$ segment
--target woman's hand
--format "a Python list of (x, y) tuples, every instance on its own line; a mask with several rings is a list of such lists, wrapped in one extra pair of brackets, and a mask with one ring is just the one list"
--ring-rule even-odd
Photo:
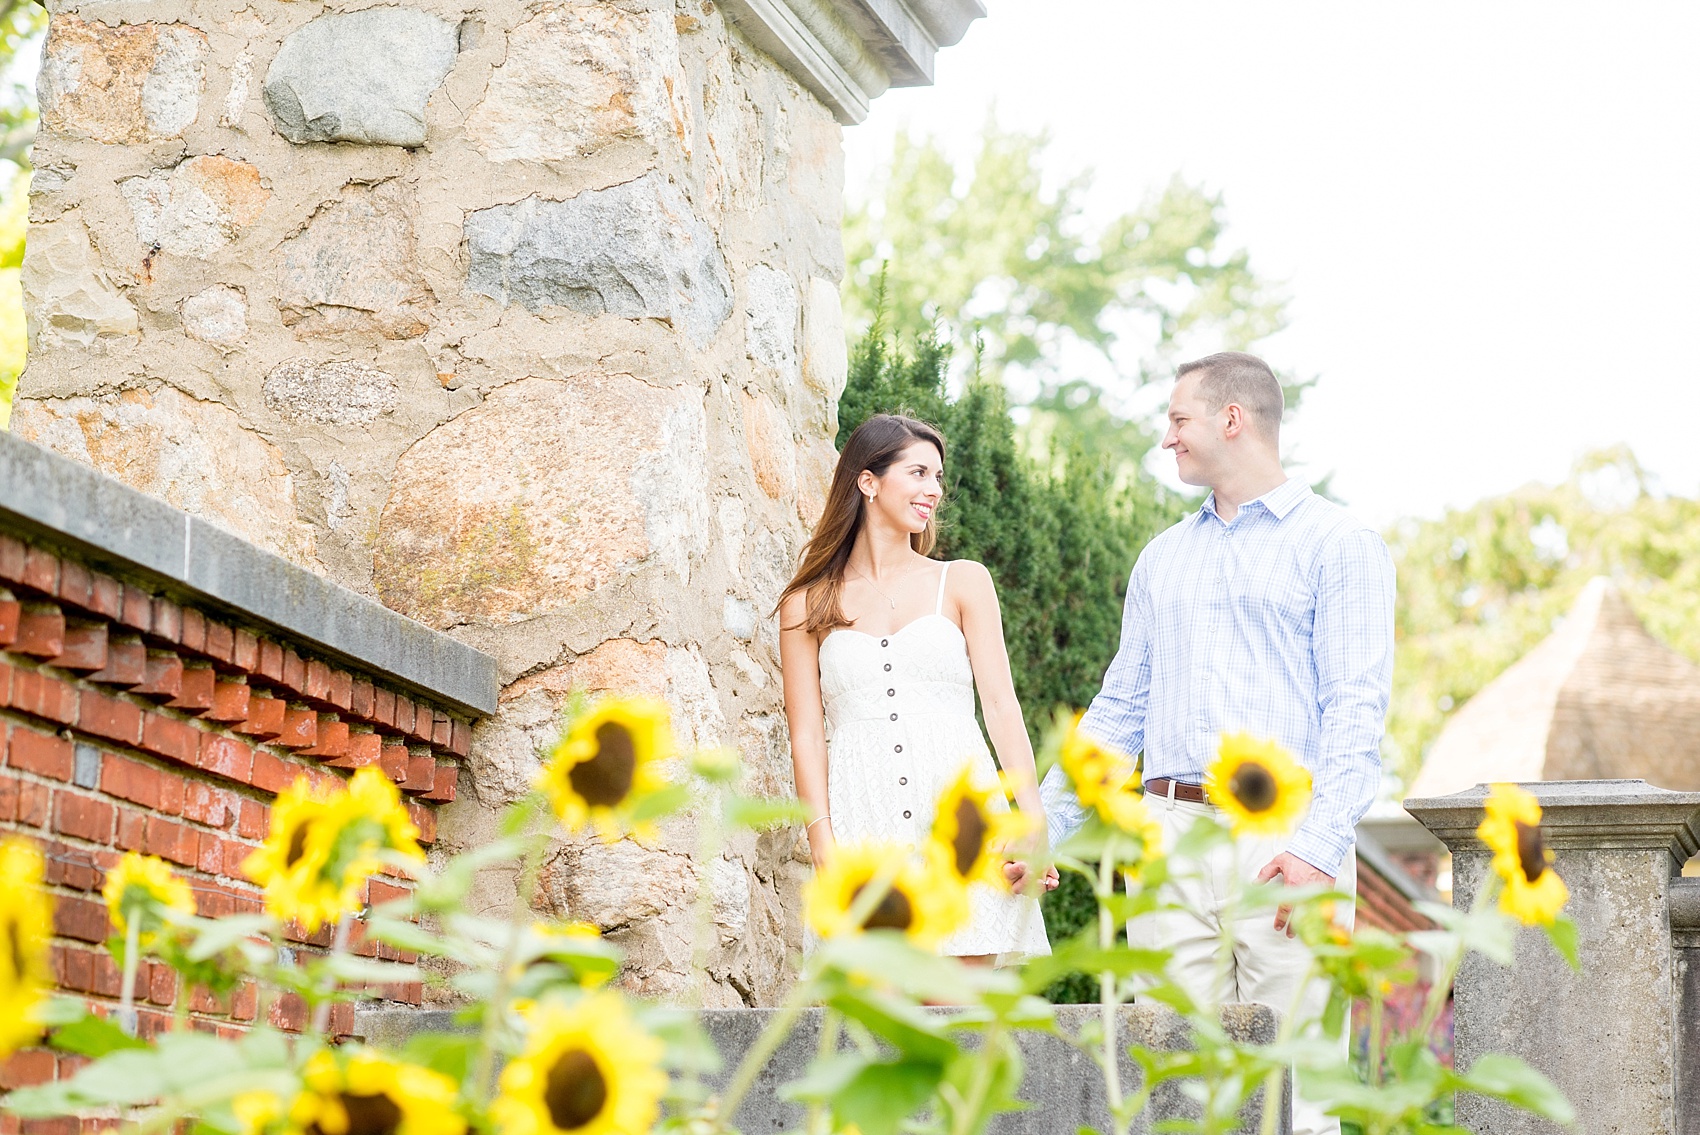
[(819, 821), (812, 824), (808, 829), (809, 848), (813, 868), (817, 873), (823, 870), (835, 846), (831, 819), (823, 816)]
[[(1013, 891), (1018, 894), (1029, 894), (1032, 888), (1030, 864), (1023, 860), (1007, 860), (1004, 865), (1005, 876)], [(1060, 876), (1055, 865), (1049, 867), (1042, 878), (1042, 890), (1046, 892), (1056, 889), (1060, 882)]]

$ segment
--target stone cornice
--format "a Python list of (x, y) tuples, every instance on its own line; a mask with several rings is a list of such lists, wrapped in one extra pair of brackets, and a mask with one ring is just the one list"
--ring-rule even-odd
[(831, 108), (840, 123), (853, 124), (864, 120), (871, 101), (892, 86), (931, 85), (937, 50), (958, 43), (972, 21), (986, 15), (981, 0), (723, 0), (728, 14), (746, 35)]
[[(1700, 850), (1700, 793), (1675, 792), (1654, 787), (1641, 780), (1593, 780), (1531, 783), (1520, 786), (1534, 794), (1542, 809), (1541, 829), (1546, 845), (1561, 850), (1570, 848), (1667, 850), (1678, 865)], [(1405, 800), (1404, 808), (1454, 852), (1480, 851), (1486, 847), (1474, 834), (1483, 817), (1488, 787), (1482, 785), (1447, 796)]]
[(497, 687), (496, 667), (493, 658), (250, 544), (224, 530), (133, 489), (108, 476), (0, 430), (0, 531), (12, 529), (72, 550), (93, 566), (156, 583), (180, 601), (231, 615), (256, 628), (385, 677), (457, 710), (480, 716), (495, 712)]

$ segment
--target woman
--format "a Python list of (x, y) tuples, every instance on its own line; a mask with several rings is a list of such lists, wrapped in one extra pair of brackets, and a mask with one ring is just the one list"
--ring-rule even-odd
[[(784, 694), (798, 795), (811, 811), (808, 835), (813, 866), (820, 871), (838, 841), (886, 840), (919, 847), (930, 831), (935, 801), (969, 761), (979, 787), (995, 784), (997, 773), (973, 712), (977, 687), (986, 724), (1021, 809), (1044, 829), (1031, 747), (1014, 691), (994, 584), (985, 567), (971, 560), (943, 563), (927, 558), (936, 541), (935, 513), (943, 495), (944, 440), (934, 428), (911, 418), (878, 414), (857, 427), (843, 448), (819, 524), (779, 605)], [(941, 952), (985, 965), (1050, 951), (1035, 896), (1041, 881), (1029, 879), (1025, 862), (1004, 866), (1011, 890), (975, 882), (970, 889), (970, 921), (941, 944)], [(1041, 884), (1055, 887), (1054, 870)]]

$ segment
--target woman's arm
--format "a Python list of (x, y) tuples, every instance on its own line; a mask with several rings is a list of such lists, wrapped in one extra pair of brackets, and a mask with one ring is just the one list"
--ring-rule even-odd
[(1046, 817), (1037, 786), (1034, 755), (1013, 684), (1003, 632), (1000, 607), (994, 583), (985, 566), (973, 561), (957, 561), (947, 579), (947, 598), (953, 598), (959, 614), (985, 722), (1000, 765), (1010, 783), (1019, 807), (1035, 821), (1042, 839)]
[(796, 793), (811, 814), (808, 832), (811, 859), (817, 871), (823, 866), (833, 846), (832, 824), (829, 817), (827, 758), (818, 657), (819, 642), (813, 634), (803, 629), (807, 599), (802, 591), (787, 597), (779, 609), (780, 631), (779, 637), (785, 709), (789, 728)]

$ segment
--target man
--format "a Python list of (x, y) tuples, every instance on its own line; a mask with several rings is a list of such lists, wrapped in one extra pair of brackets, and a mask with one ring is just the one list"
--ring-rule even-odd
[[(1303, 821), (1288, 837), (1243, 838), (1169, 884), (1170, 909), (1138, 919), (1128, 928), (1131, 943), (1174, 950), (1171, 976), (1201, 1003), (1252, 1001), (1290, 1012), (1309, 967), (1309, 953), (1288, 927), (1288, 908), (1246, 916), (1223, 911), (1223, 875), (1296, 887), (1322, 884), (1355, 894), (1354, 830), (1380, 786), (1379, 746), (1390, 693), (1393, 658), (1394, 570), (1380, 535), (1284, 473), (1278, 452), (1283, 393), (1271, 369), (1255, 356), (1227, 351), (1179, 367), (1162, 447), (1174, 453), (1181, 481), (1212, 490), (1200, 510), (1153, 539), (1137, 560), (1128, 586), (1120, 648), (1080, 727), (1096, 741), (1127, 754), (1142, 754), (1147, 801), (1169, 847), (1199, 816), (1213, 812), (1200, 787), (1223, 734), (1238, 731), (1278, 741), (1313, 774), (1313, 800)], [(1083, 815), (1059, 768), (1042, 785), (1053, 847), (1081, 824)], [(1339, 1131), (1339, 1124), (1302, 1100), (1294, 1101), (1294, 1135)], [(1304, 992), (1301, 1015), (1315, 1019), (1323, 1008), (1327, 988), (1314, 981)], [(1233, 918), (1234, 958), (1225, 970), (1218, 958), (1223, 916)]]

